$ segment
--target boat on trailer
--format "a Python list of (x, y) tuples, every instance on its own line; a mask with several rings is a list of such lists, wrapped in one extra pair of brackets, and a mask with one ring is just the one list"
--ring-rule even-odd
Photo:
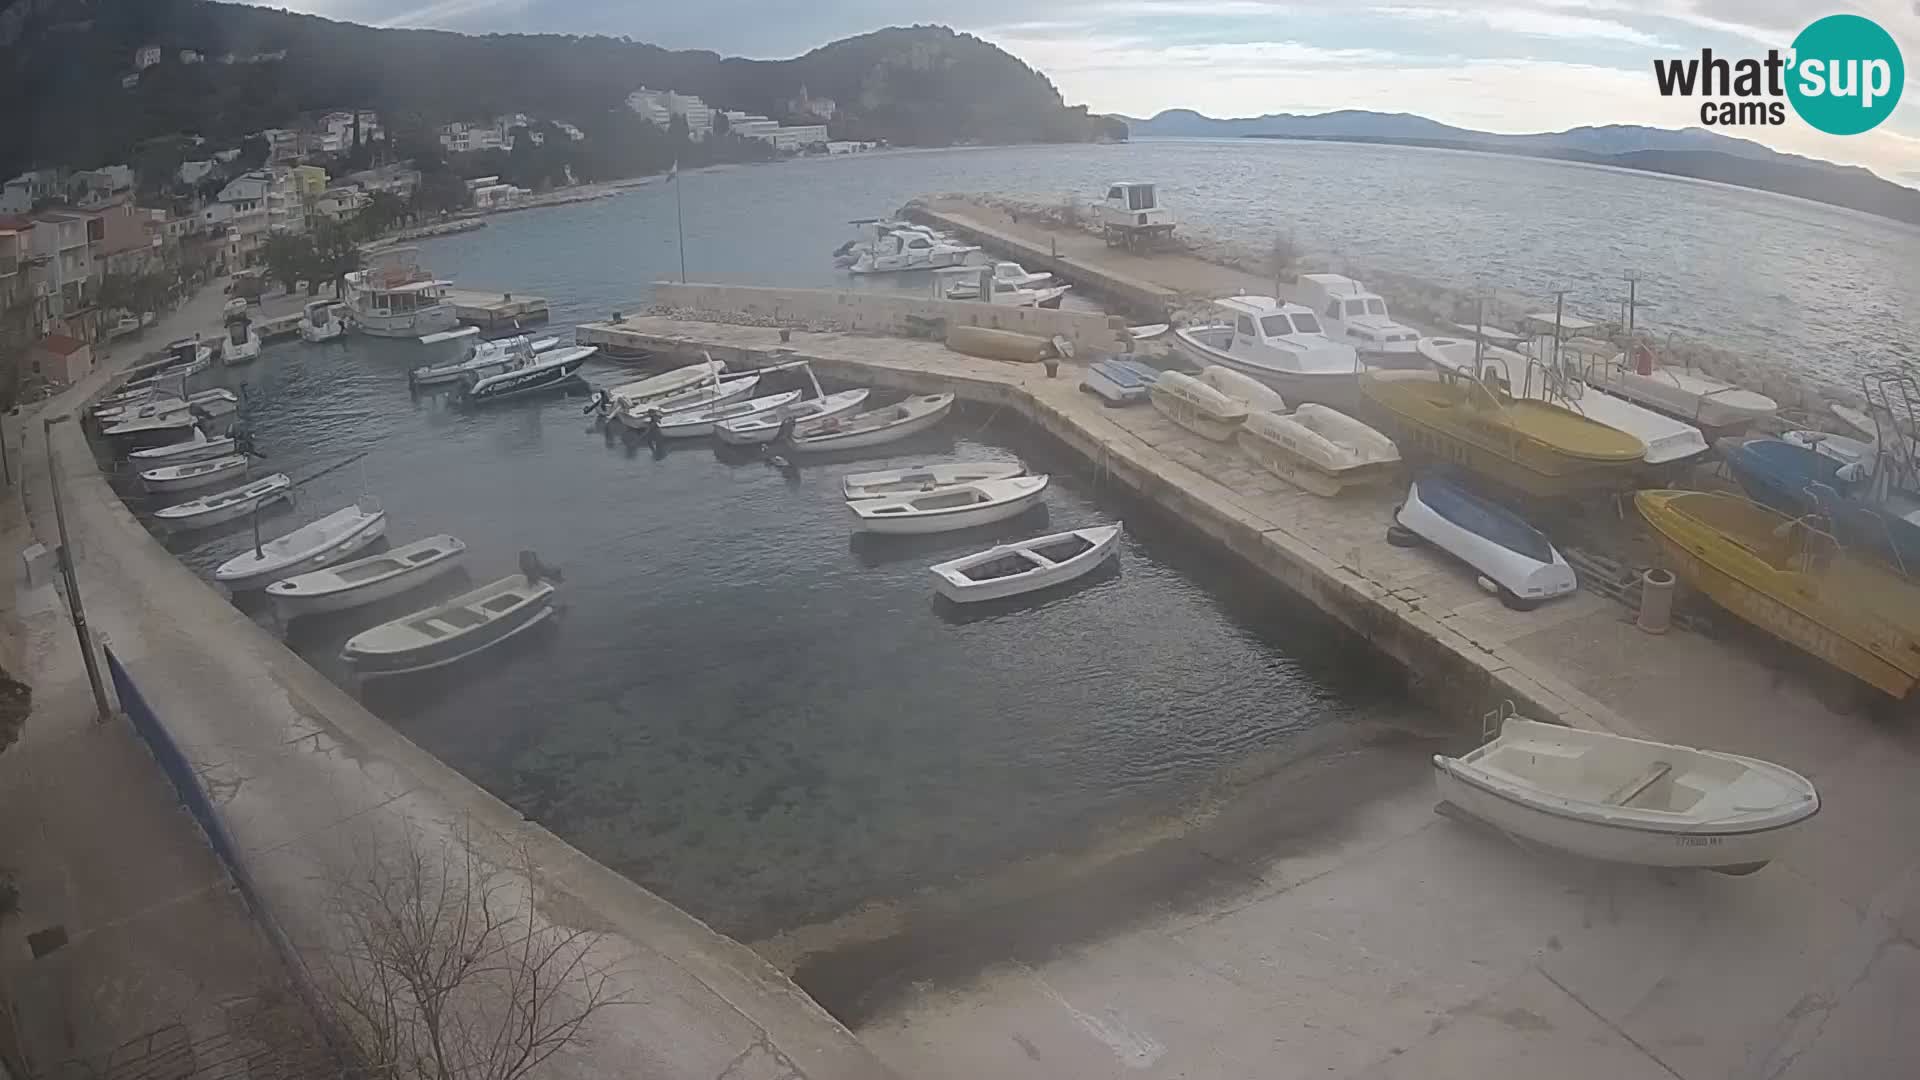
[(930, 569), (938, 593), (957, 603), (981, 602), (1025, 594), (1073, 581), (1091, 572), (1115, 553), (1123, 528), (1118, 524), (1067, 531), (996, 546), (984, 551), (934, 565)]
[(847, 505), (861, 531), (898, 535), (939, 533), (998, 522), (1016, 515), (1040, 502), (1051, 479), (1045, 474), (976, 482), (924, 491), (849, 501)]
[(1393, 520), (1401, 528), (1467, 564), (1497, 587), (1500, 600), (1511, 609), (1528, 610), (1547, 600), (1577, 591), (1577, 576), (1547, 537), (1513, 512), (1436, 469), (1416, 477)]
[(345, 644), (341, 656), (360, 677), (392, 676), (424, 671), (450, 665), (505, 642), (554, 615), (556, 589), (552, 583), (516, 573), (435, 606), (380, 625), (357, 634)]
[(458, 569), (466, 551), (466, 545), (455, 537), (443, 534), (426, 538), (371, 556), (275, 581), (265, 591), (282, 619), (346, 610), (398, 596)]
[(858, 500), (1021, 476), (1026, 472), (1025, 466), (1017, 462), (990, 461), (949, 463), (910, 466), (902, 468), (850, 474), (843, 478), (843, 493), (848, 500)]
[(156, 521), (171, 531), (181, 531), (209, 527), (242, 518), (265, 506), (289, 498), (292, 486), (291, 478), (283, 473), (276, 473), (227, 490), (160, 509), (153, 514)]
[(377, 498), (363, 497), (354, 505), (334, 512), (222, 563), (214, 572), (215, 580), (235, 590), (258, 588), (280, 578), (341, 562), (385, 535), (386, 515)]
[(1752, 758), (1511, 717), (1504, 720), (1495, 739), (1461, 757), (1433, 756), (1436, 786), (1443, 803), (1509, 834), (1590, 859), (1645, 866), (1704, 869), (1737, 876), (1757, 871), (1779, 855), (1795, 830), (1818, 812), (1821, 801), (1812, 783), (1792, 769)]

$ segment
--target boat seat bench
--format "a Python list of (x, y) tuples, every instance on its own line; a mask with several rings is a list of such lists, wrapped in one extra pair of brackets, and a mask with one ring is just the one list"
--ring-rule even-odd
[(1673, 766), (1665, 762), (1654, 762), (1643, 774), (1624, 784), (1604, 799), (1604, 804), (1624, 807), (1643, 794), (1657, 782), (1671, 773)]

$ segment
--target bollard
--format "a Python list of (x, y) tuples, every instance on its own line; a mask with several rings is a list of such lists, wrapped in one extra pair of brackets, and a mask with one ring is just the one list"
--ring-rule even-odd
[(1635, 624), (1643, 631), (1654, 634), (1664, 634), (1670, 626), (1676, 579), (1671, 571), (1661, 568), (1651, 568), (1643, 573), (1640, 605)]

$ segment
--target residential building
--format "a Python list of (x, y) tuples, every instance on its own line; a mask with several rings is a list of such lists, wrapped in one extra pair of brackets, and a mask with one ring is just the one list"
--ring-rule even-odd
[[(29, 280), (31, 253), (31, 223), (0, 223), (0, 354), (24, 349), (29, 341), (42, 335), (45, 329), (45, 301), (36, 296)], [(29, 224), (24, 232), (19, 224)]]
[(461, 122), (456, 122), (441, 126), (437, 134), (442, 148), (451, 153), (464, 153), (503, 148), (506, 142), (498, 128)]
[(183, 49), (178, 54), (179, 62), (184, 65), (188, 65), (201, 63), (204, 59), (204, 55), (200, 51), (189, 49)]
[(93, 338), (92, 309), (99, 278), (94, 258), (94, 246), (103, 239), (104, 224), (97, 214), (63, 210), (42, 212), (32, 219), (33, 259), (42, 293), (48, 301), (49, 328), (87, 340)]
[[(271, 181), (267, 197), (268, 231), (272, 233), (299, 234), (306, 232), (307, 222), (305, 186), (298, 170), (276, 169), (271, 174)], [(319, 190), (324, 190), (326, 180), (324, 170), (315, 169), (319, 174)]]
[(127, 200), (101, 209), (96, 215), (101, 224), (101, 237), (95, 246), (94, 254), (103, 274), (146, 274), (159, 268), (162, 238), (149, 230), (153, 212), (138, 208)]
[(368, 194), (356, 187), (344, 186), (327, 189), (316, 199), (312, 208), (313, 219), (339, 223), (350, 220), (366, 206), (370, 198)]
[(129, 165), (111, 165), (99, 169), (78, 171), (70, 175), (67, 184), (67, 191), (73, 203), (83, 208), (94, 209), (129, 200), (135, 188), (135, 173)]
[[(336, 154), (349, 152), (353, 148), (355, 111), (335, 111), (321, 117), (309, 142), (310, 150)], [(364, 144), (385, 138), (385, 133), (380, 124), (378, 114), (371, 110), (359, 110), (360, 138)]]
[(71, 385), (90, 373), (94, 367), (92, 348), (86, 341), (66, 334), (52, 334), (35, 343), (28, 356), (31, 372), (50, 383), (63, 386)]
[(198, 184), (214, 173), (217, 164), (212, 160), (183, 161), (175, 175), (180, 183), (190, 187)]
[(273, 164), (287, 164), (298, 160), (302, 153), (302, 140), (300, 131), (288, 129), (271, 128), (256, 132), (256, 136), (265, 138), (269, 145), (268, 163)]
[(328, 174), (323, 167), (312, 165), (298, 165), (289, 170), (299, 197), (304, 201), (317, 198), (328, 189)]
[(161, 46), (150, 44), (137, 49), (134, 56), (134, 66), (137, 71), (142, 71), (159, 63), (163, 53)]
[(132, 72), (126, 74), (121, 77), (120, 83), (123, 89), (131, 89), (137, 86), (140, 81), (140, 72)]
[(21, 174), (0, 187), (0, 214), (29, 214), (35, 205), (43, 200), (52, 198), (61, 193), (60, 174), (56, 169), (42, 169)]
[(395, 164), (349, 174), (342, 179), (344, 183), (357, 187), (370, 195), (376, 192), (388, 192), (404, 200), (411, 198), (420, 181), (420, 171), (401, 164)]
[(235, 178), (222, 189), (216, 200), (201, 209), (202, 219), (206, 227), (225, 233), (222, 255), (229, 271), (256, 264), (269, 227), (269, 196), (274, 184), (272, 175), (263, 171), (254, 171)]

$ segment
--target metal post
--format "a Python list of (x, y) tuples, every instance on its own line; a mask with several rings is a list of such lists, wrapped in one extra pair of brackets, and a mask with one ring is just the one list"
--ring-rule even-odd
[(1628, 335), (1630, 339), (1635, 329), (1635, 316), (1637, 279), (1629, 276), (1628, 280), (1629, 286), (1627, 317), (1626, 321)]
[(676, 200), (676, 222), (677, 244), (680, 268), (680, 280), (682, 284), (686, 284), (686, 269), (684, 243), (683, 215), (680, 190), (684, 182), (677, 174), (677, 162), (671, 179), (675, 190)]
[(1554, 363), (1557, 368), (1561, 362), (1561, 346), (1563, 303), (1565, 294), (1564, 290), (1556, 290), (1555, 295), (1556, 300), (1555, 309), (1554, 346)]
[(44, 420), (44, 432), (46, 436), (51, 498), (55, 509), (59, 543), (57, 561), (62, 573), (72, 617), (97, 711), (96, 722), (106, 722), (112, 715), (85, 615), (70, 548), (61, 495), (59, 471), (51, 431), (56, 422), (71, 418), (64, 414)]

